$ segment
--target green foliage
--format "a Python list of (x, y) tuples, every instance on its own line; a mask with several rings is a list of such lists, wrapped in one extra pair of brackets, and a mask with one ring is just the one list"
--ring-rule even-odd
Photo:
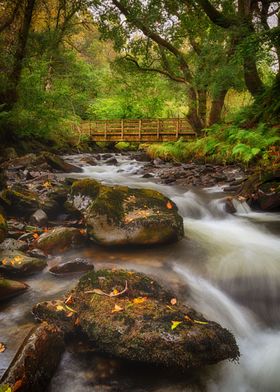
[(122, 151), (134, 151), (138, 150), (138, 148), (139, 144), (137, 143), (124, 142), (120, 142), (115, 145), (115, 147), (116, 149)]
[(156, 144), (148, 146), (147, 151), (152, 157), (159, 157), (166, 160), (188, 161), (193, 159), (220, 163), (224, 164), (238, 162), (245, 164), (256, 164), (266, 166), (270, 166), (279, 163), (279, 156), (272, 153), (273, 149), (280, 144), (279, 128), (269, 128), (264, 124), (260, 123), (256, 129), (241, 129), (235, 125), (216, 125), (206, 130), (207, 135), (194, 141), (184, 142), (180, 140), (174, 143), (168, 143)]

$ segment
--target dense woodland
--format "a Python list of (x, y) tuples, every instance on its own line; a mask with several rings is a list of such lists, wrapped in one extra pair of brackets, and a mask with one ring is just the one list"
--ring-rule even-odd
[(28, 142), (36, 140), (57, 148), (68, 145), (75, 146), (85, 143), (85, 137), (79, 134), (80, 121), (94, 119), (172, 117), (187, 117), (191, 127), (199, 135), (199, 139), (190, 143), (179, 142), (150, 147), (150, 154), (183, 160), (201, 157), (225, 163), (239, 160), (246, 164), (260, 162), (265, 165), (277, 164), (279, 160), (279, 150), (280, 74), (279, 70), (280, 52), (279, 2), (265, 0), (211, 1), (205, 0), (151, 1), (127, 0), (123, 1), (57, 0), (5, 0), (0, 3), (1, 70), (0, 89), (0, 138), (9, 145), (24, 145), (28, 150)]

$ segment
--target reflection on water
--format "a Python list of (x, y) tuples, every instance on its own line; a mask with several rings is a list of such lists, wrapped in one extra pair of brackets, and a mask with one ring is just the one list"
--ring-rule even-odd
[[(279, 214), (254, 213), (245, 205), (236, 205), (237, 212), (234, 216), (226, 214), (222, 200), (224, 195), (219, 188), (202, 191), (181, 189), (160, 184), (142, 178), (138, 172), (143, 164), (119, 155), (117, 166), (108, 166), (100, 161), (99, 165), (85, 167), (84, 172), (75, 177), (91, 177), (109, 184), (117, 183), (134, 187), (152, 188), (162, 192), (174, 200), (184, 218), (185, 238), (180, 243), (157, 248), (117, 249), (103, 249), (94, 245), (87, 249), (63, 255), (60, 261), (65, 261), (71, 257), (87, 257), (97, 268), (118, 267), (133, 269), (150, 274), (174, 290), (205, 315), (233, 331), (238, 341), (241, 353), (240, 364), (226, 362), (195, 372), (190, 376), (172, 376), (154, 369), (149, 369), (101, 357), (94, 353), (72, 351), (68, 349), (50, 387), (49, 392), (111, 391), (160, 392), (198, 391), (221, 392), (275, 392), (280, 390), (280, 374), (279, 370), (280, 356), (280, 265)], [(2, 307), (0, 328), (1, 340), (9, 340), (14, 327), (16, 333), (30, 325), (32, 318), (30, 314), (30, 305), (46, 298), (54, 298), (73, 287), (78, 277), (54, 277), (46, 272), (30, 278), (27, 282), (32, 288), (26, 293)], [(70, 158), (76, 163), (80, 156)], [(5, 367), (2, 360), (1, 367)]]

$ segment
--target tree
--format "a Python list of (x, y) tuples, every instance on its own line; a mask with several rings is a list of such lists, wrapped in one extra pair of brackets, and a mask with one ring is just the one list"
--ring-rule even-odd
[(122, 57), (134, 64), (139, 71), (158, 73), (177, 83), (184, 84), (189, 108), (187, 117), (193, 129), (198, 132), (207, 125), (220, 120), (224, 99), (228, 89), (234, 86), (238, 69), (231, 63), (232, 53), (232, 42), (231, 37), (227, 38), (225, 33), (209, 22), (204, 13), (195, 5), (177, 2), (152, 0), (144, 3), (138, 0), (126, 1), (113, 0), (105, 2), (96, 2), (93, 13), (98, 21), (104, 38), (114, 39), (115, 48), (121, 53)]

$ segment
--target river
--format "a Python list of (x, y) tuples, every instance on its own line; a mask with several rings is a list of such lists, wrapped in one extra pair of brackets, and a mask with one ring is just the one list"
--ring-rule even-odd
[[(225, 195), (219, 187), (201, 190), (186, 189), (160, 184), (153, 180), (143, 178), (138, 173), (143, 163), (119, 154), (117, 166), (106, 165), (102, 159), (97, 166), (84, 166), (84, 172), (74, 177), (91, 177), (108, 184), (119, 184), (140, 188), (151, 188), (162, 192), (176, 203), (184, 220), (185, 238), (177, 244), (145, 249), (108, 250), (95, 246), (60, 256), (63, 261), (73, 257), (88, 257), (97, 268), (108, 267), (122, 267), (148, 273), (174, 290), (190, 304), (208, 318), (218, 322), (233, 332), (237, 340), (241, 354), (239, 363), (224, 362), (217, 365), (191, 372), (187, 375), (174, 375), (170, 373), (114, 360), (84, 350), (82, 345), (77, 349), (78, 343), (70, 344), (50, 385), (49, 392), (112, 392), (123, 391), (146, 392), (194, 392), (198, 391), (217, 392), (280, 392), (280, 386), (280, 213), (253, 213), (246, 204), (237, 204), (237, 214), (231, 215), (225, 212), (221, 200)], [(33, 323), (30, 307), (38, 301), (57, 297), (75, 285), (77, 277), (57, 278), (46, 271), (25, 280), (32, 289), (1, 308), (0, 319), (1, 340), (11, 349), (1, 354), (1, 371), (8, 364), (21, 339)], [(78, 163), (82, 156), (70, 156), (68, 160)]]

